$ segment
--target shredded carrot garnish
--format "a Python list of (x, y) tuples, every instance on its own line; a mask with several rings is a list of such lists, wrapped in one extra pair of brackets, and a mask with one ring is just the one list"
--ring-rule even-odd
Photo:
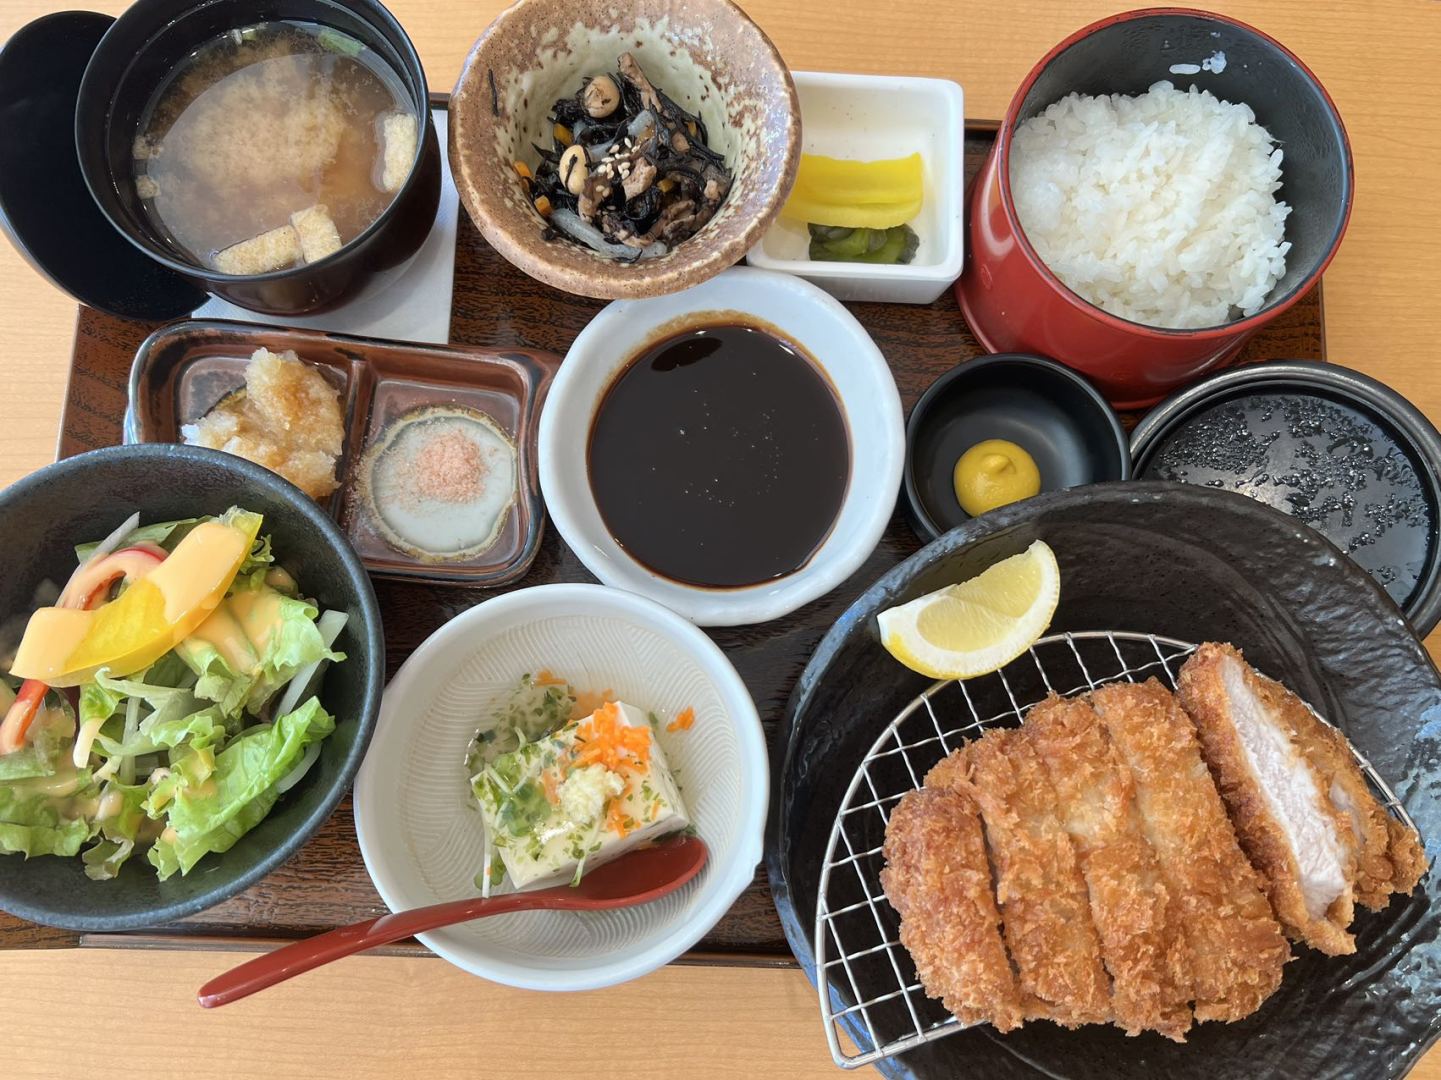
[(689, 730), (695, 722), (695, 713), (693, 707), (687, 707), (680, 712), (673, 721), (668, 724), (666, 731), (671, 732)]
[(582, 721), (578, 729), (573, 760), (576, 768), (600, 763), (611, 771), (642, 767), (650, 762), (651, 734), (647, 727), (633, 727), (622, 723), (620, 710), (614, 702), (608, 702)]
[(534, 675), (533, 682), (535, 686), (542, 687), (556, 685), (565, 685), (566, 681), (556, 675), (548, 668), (543, 668)]
[(559, 771), (555, 769), (545, 769), (541, 774), (542, 787), (547, 802), (553, 806), (558, 804)]
[(625, 785), (619, 794), (612, 797), (608, 805), (607, 826), (618, 835), (623, 837), (636, 828), (636, 823), (631, 819), (623, 814), (623, 808), (625, 801), (633, 789), (633, 778), (628, 776), (625, 781)]

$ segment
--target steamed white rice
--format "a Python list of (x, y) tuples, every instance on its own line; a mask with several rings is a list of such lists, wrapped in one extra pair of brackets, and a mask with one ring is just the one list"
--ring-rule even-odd
[(1246, 105), (1225, 102), (1193, 86), (1185, 92), (1162, 80), (1140, 96), (1070, 94), (1016, 128), (1011, 154), (1011, 184), (1020, 224), (1039, 256), (1064, 284), (1090, 302), (1119, 317), (1158, 327), (1193, 328), (1218, 325), (1258, 311), (1285, 270), (1284, 222), (1291, 209), (1273, 195), (1281, 185), (1282, 152)]

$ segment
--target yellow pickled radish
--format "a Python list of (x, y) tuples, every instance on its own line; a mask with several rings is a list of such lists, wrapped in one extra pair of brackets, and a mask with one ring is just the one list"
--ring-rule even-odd
[(801, 194), (793, 194), (781, 211), (783, 216), (800, 223), (849, 228), (883, 229), (906, 223), (915, 218), (922, 208), (921, 199), (908, 203), (889, 203), (847, 206), (816, 202)]
[(803, 155), (792, 192), (781, 213), (785, 217), (802, 223), (849, 228), (888, 228), (911, 221), (920, 211), (923, 204), (924, 174), (922, 157), (917, 153), (904, 158), (865, 162), (833, 158), (820, 155)]
[(861, 161), (835, 158), (821, 155), (803, 154), (798, 168), (795, 190), (832, 204), (866, 205), (906, 203), (922, 199), (924, 171), (921, 154), (915, 152), (907, 157), (872, 161)]

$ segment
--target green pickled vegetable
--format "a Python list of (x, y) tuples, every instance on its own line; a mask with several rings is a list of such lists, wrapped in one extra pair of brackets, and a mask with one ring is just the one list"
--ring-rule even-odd
[(809, 257), (811, 261), (861, 262), (871, 264), (909, 264), (915, 256), (919, 243), (918, 235), (906, 224), (884, 229), (855, 228), (847, 229), (812, 224), (808, 226), (810, 236)]

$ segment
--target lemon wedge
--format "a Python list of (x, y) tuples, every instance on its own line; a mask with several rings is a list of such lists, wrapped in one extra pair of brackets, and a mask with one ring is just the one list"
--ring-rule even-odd
[(1060, 575), (1055, 555), (1046, 543), (1037, 540), (1025, 552), (1002, 560), (975, 577), (881, 612), (878, 618), (882, 644), (893, 657), (912, 670), (937, 679), (964, 679), (994, 672), (1025, 652), (1048, 629), (1059, 599)]

